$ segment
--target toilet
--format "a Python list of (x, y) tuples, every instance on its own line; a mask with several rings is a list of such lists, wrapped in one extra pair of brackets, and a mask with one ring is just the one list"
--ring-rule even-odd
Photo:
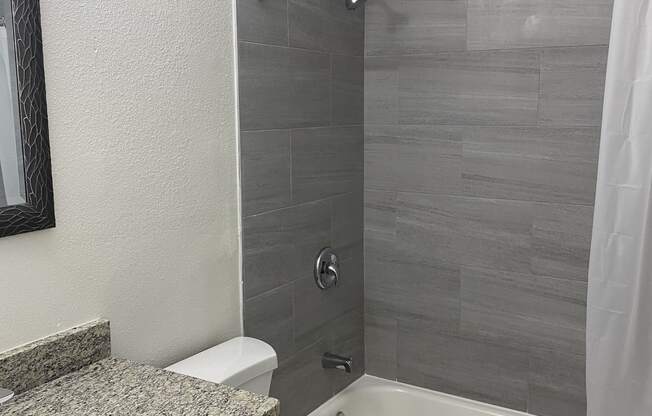
[(278, 367), (277, 356), (273, 348), (262, 340), (246, 337), (237, 337), (178, 362), (166, 368), (166, 370), (212, 382), (224, 384), (240, 389), (268, 396), (270, 388), (273, 371)]

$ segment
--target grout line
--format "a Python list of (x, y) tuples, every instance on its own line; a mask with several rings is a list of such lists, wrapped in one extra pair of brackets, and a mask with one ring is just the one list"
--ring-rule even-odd
[(258, 213), (250, 215), (242, 218), (244, 219), (251, 219), (263, 215), (269, 214), (300, 207), (307, 205), (325, 203), (337, 198), (349, 195), (355, 194), (362, 191), (347, 191), (349, 192), (344, 192), (327, 196), (323, 198), (298, 203), (279, 208)]
[(323, 55), (333, 55), (346, 57), (359, 58), (365, 58), (365, 55), (348, 54), (323, 50), (313, 49), (301, 47), (281, 45), (277, 44), (271, 44), (259, 42), (244, 40), (239, 40), (239, 43), (259, 46), (263, 46), (273, 48), (277, 48), (293, 50), (318, 54)]
[(289, 201), (291, 204), (294, 199), (294, 183), (293, 179), (294, 169), (294, 138), (293, 131), (291, 128), (288, 132), (288, 136), (290, 141), (289, 156), (289, 182), (290, 190)]
[(285, 0), (286, 6), (286, 27), (287, 43), (287, 47), (290, 47), (290, 15), (289, 17), (290, 2), (289, 0)]
[(435, 56), (445, 54), (479, 53), (486, 52), (533, 52), (543, 50), (575, 49), (599, 47), (608, 47), (608, 44), (587, 44), (583, 45), (559, 45), (551, 46), (529, 47), (498, 48), (490, 49), (455, 49), (424, 53), (404, 54), (389, 54), (365, 55), (365, 59), (374, 58), (385, 58), (400, 57), (404, 58), (411, 57), (424, 57)]
[(589, 208), (594, 208), (593, 204), (572, 203), (566, 202), (549, 202), (545, 201), (523, 200), (503, 198), (495, 198), (481, 197), (461, 194), (424, 192), (412, 191), (391, 190), (375, 187), (365, 187), (365, 191), (395, 193), (397, 197), (402, 194), (407, 195), (432, 196), (433, 197), (446, 197), (460, 199), (470, 199), (486, 201), (512, 202), (526, 204), (534, 204), (548, 206), (567, 206)]
[(541, 116), (542, 88), (542, 83), (543, 61), (543, 56), (544, 52), (542, 49), (538, 54), (538, 85), (537, 108), (537, 125), (541, 126), (542, 124)]

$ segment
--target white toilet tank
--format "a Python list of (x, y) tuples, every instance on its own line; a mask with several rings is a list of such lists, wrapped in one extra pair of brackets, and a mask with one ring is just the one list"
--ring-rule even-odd
[(261, 340), (245, 337), (237, 337), (169, 366), (166, 370), (212, 382), (224, 384), (237, 388), (268, 396), (273, 372), (278, 366), (277, 357), (273, 348)]

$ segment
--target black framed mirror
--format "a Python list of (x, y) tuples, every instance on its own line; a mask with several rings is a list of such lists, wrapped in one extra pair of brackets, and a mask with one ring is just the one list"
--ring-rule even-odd
[(0, 0), (0, 237), (55, 227), (55, 222), (46, 101), (39, 0)]

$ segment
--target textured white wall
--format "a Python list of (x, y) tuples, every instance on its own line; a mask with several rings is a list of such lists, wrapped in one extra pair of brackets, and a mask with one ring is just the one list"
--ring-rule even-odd
[(112, 0), (41, 0), (41, 5), (57, 224), (55, 229), (0, 239), (0, 351), (101, 316), (111, 319), (115, 355), (162, 365), (240, 333), (237, 155), (232, 0)]

